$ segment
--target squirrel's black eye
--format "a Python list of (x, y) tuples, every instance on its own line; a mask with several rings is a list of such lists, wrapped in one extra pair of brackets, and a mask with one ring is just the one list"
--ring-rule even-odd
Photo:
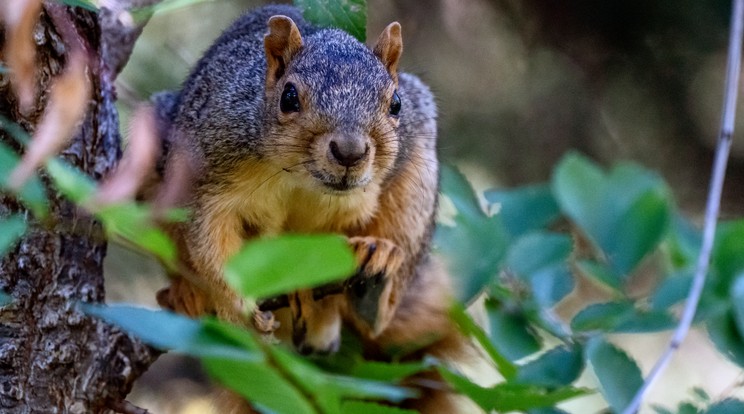
[(280, 101), (280, 107), (281, 111), (285, 113), (294, 112), (300, 112), (300, 106), (299, 97), (295, 86), (291, 83), (287, 83), (284, 88)]
[(389, 110), (390, 115), (394, 116), (398, 116), (400, 112), (401, 108), (401, 101), (396, 89), (393, 94)]

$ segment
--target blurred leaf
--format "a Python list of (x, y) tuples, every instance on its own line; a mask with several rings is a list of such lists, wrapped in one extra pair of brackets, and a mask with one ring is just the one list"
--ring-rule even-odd
[(517, 275), (530, 283), (532, 291), (538, 303), (542, 308), (549, 308), (566, 296), (574, 288), (574, 280), (567, 263), (572, 249), (572, 242), (569, 236), (560, 234), (544, 232), (534, 232), (520, 238), (509, 248), (505, 262), (506, 266)]
[(740, 273), (744, 271), (744, 242), (744, 220), (721, 223), (718, 227), (714, 249), (711, 260), (711, 266), (716, 273), (716, 277), (711, 280), (716, 292), (721, 296), (728, 296), (732, 284)]
[(552, 184), (552, 189), (561, 208), (586, 234), (595, 245), (603, 251), (615, 278), (622, 279), (630, 273), (640, 261), (658, 245), (667, 229), (670, 213), (668, 192), (661, 179), (651, 172), (631, 164), (619, 164), (607, 174), (586, 158), (577, 154), (570, 154), (563, 159), (555, 171)]
[(324, 413), (341, 413), (341, 401), (348, 398), (377, 399), (382, 399), (395, 402), (418, 395), (415, 391), (401, 387), (367, 379), (357, 378), (326, 373), (297, 356), (282, 349), (274, 347), (269, 349), (278, 368), (290, 375), (291, 381), (304, 391), (308, 395), (314, 395), (314, 400)]
[(93, 11), (98, 11), (98, 9), (94, 3), (90, 0), (59, 0), (64, 4), (69, 6), (78, 7), (88, 10)]
[(404, 409), (393, 407), (380, 405), (375, 403), (359, 401), (345, 401), (342, 406), (342, 412), (345, 414), (414, 414), (418, 413), (417, 411)]
[(66, 197), (77, 204), (81, 204), (92, 197), (96, 189), (96, 184), (91, 178), (77, 168), (59, 159), (53, 159), (47, 160), (46, 168), (54, 183), (56, 189)]
[(607, 287), (617, 293), (622, 292), (621, 280), (607, 265), (591, 260), (578, 260), (576, 265), (582, 274), (595, 281), (599, 282), (602, 286)]
[(705, 322), (706, 328), (711, 339), (719, 352), (741, 367), (744, 367), (744, 339), (740, 333), (734, 316), (729, 312), (721, 312), (716, 315), (709, 315)]
[(520, 383), (555, 388), (569, 385), (575, 381), (584, 369), (583, 350), (578, 345), (573, 347), (563, 346), (556, 347), (546, 352), (536, 359), (531, 361), (520, 367), (516, 380)]
[(669, 276), (664, 279), (656, 289), (652, 296), (651, 302), (653, 310), (664, 310), (669, 308), (674, 305), (683, 301), (687, 298), (692, 284), (693, 275), (691, 270), (686, 270)]
[(4, 219), (0, 219), (0, 258), (2, 258), (17, 242), (25, 233), (27, 230), (27, 224), (22, 215), (14, 214)]
[(702, 234), (689, 220), (676, 212), (673, 216), (670, 228), (670, 235), (668, 242), (672, 264), (679, 269), (683, 268), (694, 267), (700, 251)]
[(730, 294), (733, 317), (737, 327), (740, 337), (744, 337), (744, 273), (740, 273), (736, 278), (731, 288)]
[(507, 358), (496, 349), (485, 333), (471, 318), (460, 304), (456, 304), (451, 308), (450, 316), (464, 335), (468, 336), (473, 336), (483, 348), (491, 359), (495, 364), (500, 374), (508, 380), (515, 378), (517, 371), (517, 367)]
[(262, 361), (263, 357), (250, 333), (213, 319), (195, 320), (169, 312), (122, 305), (113, 305), (109, 306), (82, 304), (83, 309), (86, 313), (100, 318), (137, 337), (149, 345), (164, 350), (171, 350), (198, 357), (209, 357), (228, 358), (233, 361)]
[(103, 222), (108, 234), (118, 236), (153, 254), (167, 265), (174, 266), (177, 256), (177, 252), (175, 244), (158, 226), (152, 219), (153, 215), (149, 206), (133, 202), (106, 206), (97, 212), (98, 218)]
[(366, 0), (294, 0), (294, 5), (300, 8), (303, 12), (304, 18), (313, 24), (322, 27), (332, 27), (339, 28), (347, 32), (356, 38), (361, 42), (365, 42), (366, 38), (366, 34), (367, 4)]
[(593, 337), (586, 346), (586, 357), (599, 381), (601, 390), (605, 398), (615, 412), (620, 412), (625, 409), (643, 383), (641, 372), (635, 361), (623, 351), (599, 337)]
[(457, 285), (462, 289), (456, 296), (463, 302), (469, 302), (491, 282), (497, 273), (502, 259), (506, 251), (508, 236), (499, 215), (489, 217), (483, 211), (473, 189), (463, 174), (453, 167), (444, 166), (442, 170), (441, 191), (454, 205), (457, 210), (454, 227), (438, 225), (435, 236), (435, 243), (438, 249), (443, 255), (448, 268), (453, 275), (458, 275)]
[(706, 410), (703, 412), (706, 414), (739, 414), (744, 413), (744, 402), (739, 400), (733, 399), (726, 399), (712, 405)]
[(577, 331), (596, 331), (622, 333), (636, 333), (655, 332), (670, 329), (676, 325), (674, 319), (664, 311), (644, 310), (638, 309), (633, 302), (629, 301), (592, 304), (581, 310), (571, 321), (571, 328)]
[[(30, 208), (37, 217), (45, 217), (47, 213), (47, 204), (48, 204), (46, 191), (38, 175), (34, 174), (27, 181), (20, 190), (18, 194), (22, 202)], [(5, 144), (0, 141), (0, 190), (10, 190), (8, 186), (8, 179), (20, 160), (15, 151)]]
[(149, 6), (134, 8), (131, 13), (136, 23), (143, 23), (153, 15), (156, 13), (168, 13), (181, 8), (191, 6), (197, 4), (218, 1), (216, 0), (165, 0)]
[(692, 392), (693, 395), (699, 400), (703, 402), (709, 402), (711, 399), (707, 392), (703, 389), (699, 387), (693, 387)]
[(527, 411), (528, 414), (569, 414), (569, 413), (563, 410), (553, 407), (550, 407), (546, 408), (532, 409)]
[(397, 381), (429, 368), (433, 365), (425, 361), (419, 362), (395, 363), (388, 363), (373, 361), (366, 361), (362, 360), (355, 364), (350, 374), (355, 377), (388, 382)]
[(485, 192), (485, 197), (490, 203), (499, 205), (499, 213), (506, 229), (511, 236), (516, 238), (529, 232), (544, 228), (558, 217), (560, 212), (557, 204), (548, 185), (539, 185), (535, 186), (527, 186), (511, 190), (490, 190)]
[(524, 411), (536, 408), (551, 407), (562, 401), (588, 394), (589, 390), (567, 387), (551, 390), (536, 386), (506, 382), (487, 388), (482, 387), (457, 374), (451, 372), (445, 368), (440, 368), (440, 373), (457, 391), (467, 396), (487, 412), (494, 410), (498, 412)]
[(0, 307), (8, 305), (12, 301), (12, 297), (9, 295), (1, 291), (0, 292)]
[(356, 266), (355, 259), (345, 238), (337, 235), (290, 235), (247, 242), (239, 252), (228, 260), (225, 270), (225, 278), (242, 295), (253, 298), (265, 297), (298, 289), (311, 287), (352, 276)]
[(517, 360), (534, 353), (540, 350), (540, 343), (539, 338), (524, 315), (512, 312), (498, 307), (498, 304), (493, 301), (486, 301), (486, 308), (488, 315), (490, 329), (489, 334), (492, 344), (507, 358), (512, 361)]
[(286, 378), (282, 377), (273, 367), (259, 363), (243, 361), (238, 361), (228, 358), (207, 357), (202, 359), (204, 365), (209, 375), (247, 399), (263, 412), (267, 411), (279, 414), (314, 414), (318, 413), (307, 398)]

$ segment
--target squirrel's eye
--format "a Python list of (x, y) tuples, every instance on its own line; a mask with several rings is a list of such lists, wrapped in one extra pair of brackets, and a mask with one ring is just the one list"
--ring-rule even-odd
[(401, 101), (397, 91), (394, 91), (391, 101), (389, 112), (391, 116), (398, 116), (400, 112), (401, 108)]
[(294, 112), (300, 112), (300, 106), (299, 97), (295, 86), (291, 83), (287, 83), (284, 88), (280, 101), (280, 107), (281, 111), (285, 113)]

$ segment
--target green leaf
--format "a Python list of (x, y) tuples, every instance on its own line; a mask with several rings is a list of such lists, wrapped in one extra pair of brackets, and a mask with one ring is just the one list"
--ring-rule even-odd
[(23, 236), (27, 230), (27, 224), (23, 216), (16, 214), (0, 220), (0, 258), (4, 256), (18, 241)]
[(707, 414), (740, 414), (744, 412), (744, 402), (739, 400), (733, 399), (727, 399), (716, 403), (710, 406), (704, 413)]
[(571, 328), (577, 331), (595, 331), (625, 333), (638, 333), (655, 332), (670, 329), (676, 325), (674, 319), (664, 311), (638, 309), (633, 302), (629, 301), (592, 304), (581, 310), (571, 321)]
[(700, 230), (695, 227), (690, 221), (679, 213), (675, 212), (673, 216), (667, 244), (668, 243), (672, 265), (678, 269), (682, 269), (694, 267), (700, 251), (702, 236)]
[(98, 317), (139, 338), (146, 343), (154, 347), (165, 350), (171, 350), (198, 357), (209, 357), (228, 358), (234, 361), (263, 361), (263, 356), (250, 333), (213, 319), (193, 320), (167, 311), (153, 310), (138, 307), (119, 305), (105, 306), (82, 304), (85, 313)]
[(499, 352), (512, 361), (517, 360), (534, 353), (540, 350), (540, 339), (523, 314), (512, 312), (506, 309), (499, 308), (498, 304), (494, 301), (486, 301), (486, 309), (488, 313), (490, 330), (489, 335), (492, 343), (499, 351)]
[(684, 270), (667, 277), (662, 281), (653, 294), (651, 301), (652, 309), (657, 310), (665, 310), (685, 300), (689, 293), (692, 283), (693, 275), (691, 270)]
[(576, 262), (579, 271), (585, 276), (593, 280), (598, 282), (603, 286), (609, 288), (615, 292), (619, 293), (622, 291), (621, 280), (614, 271), (604, 264), (589, 260), (580, 260)]
[(98, 9), (94, 3), (90, 0), (59, 0), (64, 4), (69, 6), (78, 7), (88, 10), (93, 11), (98, 11)]
[(733, 362), (744, 368), (744, 338), (739, 332), (735, 318), (730, 312), (721, 312), (716, 315), (711, 315), (706, 319), (705, 323), (709, 336), (718, 350), (721, 353)]
[(174, 266), (177, 256), (177, 250), (175, 244), (159, 227), (152, 218), (153, 214), (150, 207), (141, 203), (129, 202), (125, 203), (107, 206), (97, 212), (97, 216), (103, 223), (107, 232), (111, 236), (118, 236), (153, 254), (168, 266)]
[(450, 316), (464, 335), (469, 336), (473, 336), (483, 348), (496, 365), (497, 369), (502, 376), (508, 380), (512, 379), (516, 376), (517, 370), (516, 366), (511, 361), (498, 351), (482, 329), (476, 324), (461, 305), (456, 304), (451, 308)]
[(510, 190), (490, 190), (485, 192), (485, 198), (491, 203), (499, 207), (498, 213), (502, 218), (505, 228), (511, 236), (516, 238), (529, 232), (543, 228), (556, 219), (561, 213), (548, 185), (539, 185), (537, 186), (528, 186)]
[(246, 297), (259, 298), (304, 288), (308, 288), (348, 277), (353, 274), (356, 266), (355, 259), (345, 238), (337, 235), (286, 235), (280, 237), (250, 241), (234, 256), (228, 260), (225, 270), (225, 276), (228, 282), (240, 293)]
[[(38, 175), (34, 173), (17, 193), (21, 201), (33, 211), (34, 215), (41, 218), (46, 216), (47, 212), (48, 204), (46, 191)], [(0, 141), (0, 189), (6, 191), (10, 190), (7, 180), (20, 161), (20, 158), (13, 149)]]
[(643, 383), (641, 372), (635, 361), (623, 351), (599, 337), (593, 337), (586, 346), (586, 357), (599, 381), (602, 393), (614, 411), (619, 412), (625, 409)]
[(499, 266), (506, 252), (508, 237), (499, 215), (489, 216), (484, 213), (472, 187), (463, 174), (453, 167), (444, 166), (442, 170), (441, 187), (442, 192), (455, 206), (457, 213), (454, 218), (455, 227), (443, 225), (438, 226), (435, 235), (435, 243), (439, 252), (443, 254), (447, 267), (453, 275), (458, 275), (457, 285), (461, 288), (456, 297), (465, 303), (469, 302), (490, 283), (498, 272)]
[(572, 242), (569, 236), (560, 234), (544, 232), (536, 232), (525, 235), (517, 240), (509, 249), (505, 262), (511, 271), (530, 283), (532, 291), (538, 304), (544, 308), (550, 308), (568, 294), (574, 288), (574, 281), (568, 266), (568, 261), (572, 248)]
[(414, 414), (419, 413), (416, 411), (403, 409), (395, 407), (385, 406), (379, 404), (360, 401), (345, 401), (342, 406), (342, 412), (345, 414)]
[(482, 387), (457, 374), (451, 372), (445, 368), (438, 369), (443, 377), (459, 392), (467, 396), (487, 412), (494, 410), (498, 412), (523, 411), (538, 408), (551, 407), (562, 401), (588, 394), (588, 390), (567, 387), (551, 390), (541, 387), (530, 385), (505, 382), (489, 388)]
[(670, 218), (670, 203), (668, 191), (661, 179), (651, 172), (631, 164), (619, 164), (606, 174), (587, 159), (577, 154), (570, 154), (564, 158), (556, 169), (552, 184), (552, 189), (561, 208), (585, 233), (594, 244), (602, 251), (616, 278), (623, 279), (636, 267), (640, 261), (658, 245), (667, 229)]
[(0, 307), (5, 306), (12, 302), (12, 297), (9, 295), (1, 291), (0, 292)]
[(743, 273), (736, 277), (730, 291), (731, 303), (733, 316), (740, 336), (744, 337), (744, 273)]
[(429, 368), (433, 365), (425, 361), (419, 362), (395, 363), (388, 363), (373, 361), (368, 361), (362, 360), (355, 364), (350, 373), (354, 377), (362, 378), (380, 381), (391, 382), (400, 380)]
[(131, 12), (135, 22), (140, 23), (146, 22), (150, 17), (156, 13), (168, 13), (179, 9), (197, 4), (218, 1), (216, 0), (165, 0), (149, 6), (134, 8)]
[(577, 345), (573, 347), (563, 346), (556, 347), (546, 352), (536, 359), (529, 362), (519, 368), (519, 372), (516, 379), (519, 383), (535, 385), (555, 388), (569, 385), (575, 381), (584, 369), (584, 361), (581, 347)]
[(721, 223), (718, 228), (714, 249), (711, 260), (711, 266), (716, 273), (716, 277), (711, 280), (716, 292), (721, 296), (727, 296), (732, 284), (740, 273), (744, 272), (744, 242), (744, 220), (737, 220), (739, 221)]
[(259, 363), (242, 361), (226, 358), (207, 357), (202, 360), (208, 374), (250, 401), (262, 412), (270, 411), (279, 414), (314, 414), (318, 413), (306, 397), (302, 394), (298, 388), (276, 371), (273, 367)]
[(347, 32), (356, 38), (361, 42), (365, 42), (366, 34), (367, 4), (365, 0), (294, 0), (294, 4), (301, 9), (306, 20), (315, 25), (322, 27), (332, 27), (339, 28)]
[(54, 159), (47, 160), (46, 168), (57, 190), (72, 201), (78, 204), (82, 204), (93, 196), (96, 190), (96, 184), (91, 178), (77, 168), (59, 159)]

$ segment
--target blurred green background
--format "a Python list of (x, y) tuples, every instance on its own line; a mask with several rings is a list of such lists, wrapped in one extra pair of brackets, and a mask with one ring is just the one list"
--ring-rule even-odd
[[(618, 159), (633, 160), (658, 171), (671, 184), (682, 209), (694, 220), (702, 216), (720, 114), (730, 6), (728, 1), (659, 0), (650, 2), (627, 0), (590, 1), (484, 0), (369, 0), (368, 39), (374, 40), (387, 23), (396, 20), (402, 24), (404, 45), (402, 69), (419, 75), (435, 92), (440, 110), (440, 150), (443, 160), (459, 164), (480, 187), (509, 187), (547, 180), (556, 161), (569, 149), (576, 149), (607, 166)], [(131, 108), (157, 91), (177, 88), (204, 50), (234, 18), (262, 2), (241, 0), (207, 1), (152, 17), (117, 85), (124, 125)], [(136, 387), (134, 400), (158, 413), (208, 412), (202, 396), (209, 391), (195, 363), (166, 355)], [(710, 349), (703, 336), (693, 335), (651, 397), (666, 404), (688, 397), (689, 384), (704, 384), (713, 397), (739, 383), (739, 371)], [(154, 305), (154, 292), (167, 283), (158, 267), (133, 253), (112, 247), (107, 266), (110, 302), (130, 301)], [(739, 217), (744, 211), (744, 109), (739, 110), (736, 135), (724, 193), (722, 217)], [(645, 373), (664, 345), (666, 335), (618, 338), (638, 359)], [(568, 408), (572, 413), (597, 412), (597, 402), (589, 398)]]

